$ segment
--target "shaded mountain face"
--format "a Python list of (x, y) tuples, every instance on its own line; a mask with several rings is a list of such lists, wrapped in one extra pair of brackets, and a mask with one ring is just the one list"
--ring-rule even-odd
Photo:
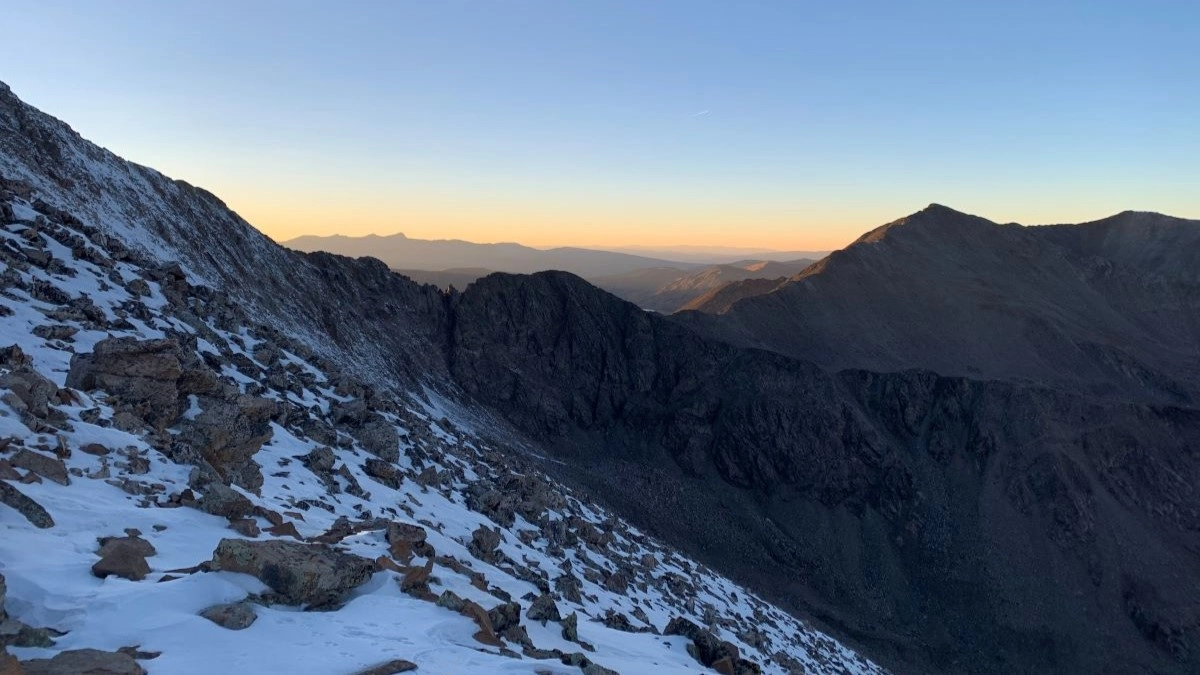
[(370, 256), (381, 260), (393, 269), (446, 270), (461, 268), (474, 268), (516, 273), (531, 273), (546, 270), (564, 270), (586, 277), (622, 274), (645, 268), (667, 266), (683, 268), (700, 267), (697, 263), (680, 262), (624, 253), (567, 247), (542, 250), (511, 243), (482, 244), (457, 240), (430, 240), (412, 239), (400, 234), (385, 236), (372, 235), (363, 237), (331, 236), (303, 236), (282, 243), (289, 248), (309, 252), (322, 251), (353, 257)]
[(759, 260), (741, 260), (730, 264), (714, 265), (694, 270), (684, 270), (673, 268), (654, 268), (636, 271), (621, 275), (589, 278), (593, 284), (641, 307), (663, 313), (672, 313), (725, 286), (748, 279), (759, 280), (789, 277), (805, 269), (815, 261), (807, 258), (782, 262)]
[(570, 275), (548, 273), (525, 277), (493, 274), (451, 301), (450, 366), (457, 383), (542, 443), (561, 463), (554, 470), (588, 486), (656, 532), (841, 631), (903, 670), (961, 672), (1185, 672), (1199, 665), (1199, 503), (1193, 486), (1200, 477), (1200, 410), (1115, 401), (1037, 386), (910, 372), (884, 374), (855, 370), (832, 373), (802, 360), (714, 341), (596, 290)]
[(924, 368), (944, 374), (1045, 385), (1124, 399), (1177, 403), (1194, 402), (1200, 390), (1200, 287), (1195, 270), (1200, 243), (1200, 223), (1154, 214), (1125, 213), (1103, 221), (1071, 226), (1031, 227), (998, 224), (937, 205), (866, 234), (856, 242), (767, 292), (695, 309), (723, 312), (719, 319), (692, 312), (679, 318), (699, 331), (739, 345), (757, 347), (816, 362), (829, 369), (857, 368), (884, 371)]

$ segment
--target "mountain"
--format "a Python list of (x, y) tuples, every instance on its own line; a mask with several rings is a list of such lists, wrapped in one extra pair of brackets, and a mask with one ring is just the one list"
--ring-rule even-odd
[[(1200, 669), (1200, 455), (1200, 412), (1191, 401), (1192, 373), (1161, 374), (1159, 364), (1188, 362), (1174, 351), (1183, 337), (1112, 346), (1153, 373), (1083, 359), (1079, 374), (1042, 362), (1012, 374), (1004, 351), (986, 373), (938, 371), (984, 354), (974, 341), (995, 321), (997, 349), (1032, 350), (1038, 341), (999, 344), (1027, 312), (1068, 338), (1133, 337), (1190, 329), (1187, 252), (1164, 250), (1190, 241), (1169, 218), (1132, 216), (1087, 232), (1001, 226), (938, 207), (901, 220), (720, 315), (649, 313), (568, 273), (492, 274), (455, 293), (418, 285), (376, 260), (289, 251), (262, 237), (208, 193), (121, 160), (0, 89), (0, 234), (4, 236), (1, 349), (0, 554), (5, 632), (26, 646), (10, 648), (21, 660), (137, 659), (150, 670), (349, 672), (399, 658), (436, 672), (866, 672), (1021, 673), (1191, 673)], [(808, 294), (824, 332), (782, 290), (826, 283), (830, 300)], [(885, 338), (907, 333), (941, 339), (907, 346)], [(739, 313), (759, 302), (772, 304), (776, 315)], [(873, 358), (896, 368), (843, 365)], [(856, 302), (881, 313), (873, 324)]]
[(726, 285), (749, 279), (772, 279), (794, 275), (814, 262), (811, 258), (781, 262), (758, 260), (740, 260), (729, 264), (713, 265), (693, 270), (685, 270), (674, 268), (650, 268), (619, 275), (590, 278), (592, 283), (618, 296), (642, 307), (663, 313), (671, 313), (687, 306), (698, 298)]
[(819, 259), (827, 255), (830, 251), (797, 251), (767, 250), (749, 247), (681, 245), (667, 247), (641, 246), (611, 246), (612, 251), (665, 259), (703, 264), (732, 264), (737, 265), (740, 261), (753, 260), (783, 262), (800, 259)]
[(451, 340), (457, 297), (393, 274), (378, 260), (292, 252), (266, 239), (207, 192), (121, 159), (79, 137), (66, 125), (28, 106), (0, 84), (0, 442), (0, 670), (7, 672), (406, 672), (661, 672), (878, 673), (879, 667), (604, 506), (591, 494), (550, 477), (538, 443), (463, 391), (450, 374)]
[(1191, 405), (1200, 391), (1200, 294), (1196, 269), (1200, 240), (1200, 223), (1156, 214), (1127, 212), (1095, 223), (1042, 227), (1003, 225), (936, 205), (870, 232), (851, 245), (767, 291), (717, 308), (712, 304), (692, 307), (721, 314), (686, 313), (679, 318), (702, 332), (742, 346), (753, 346), (818, 363), (831, 370), (855, 368), (889, 372), (920, 368), (948, 375), (1053, 386), (1100, 396)]
[(515, 273), (529, 273), (546, 270), (564, 270), (586, 277), (622, 274), (645, 268), (665, 266), (686, 268), (698, 266), (694, 263), (680, 262), (624, 253), (567, 247), (542, 250), (511, 243), (481, 244), (457, 240), (431, 240), (411, 239), (401, 234), (385, 236), (350, 237), (341, 235), (325, 236), (305, 236), (282, 242), (289, 248), (308, 252), (323, 251), (354, 257), (370, 256), (381, 260), (393, 269), (444, 270), (458, 268), (476, 268)]

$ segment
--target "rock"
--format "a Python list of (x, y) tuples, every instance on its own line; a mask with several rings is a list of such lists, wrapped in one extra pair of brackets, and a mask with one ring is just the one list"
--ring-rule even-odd
[(577, 604), (581, 604), (583, 600), (581, 591), (582, 587), (582, 582), (570, 572), (567, 572), (554, 579), (554, 584), (555, 590), (566, 600)]
[(467, 547), (469, 552), (477, 558), (486, 562), (494, 563), (499, 561), (500, 555), (497, 549), (502, 540), (501, 534), (498, 529), (489, 528), (481, 525), (473, 532), (471, 541)]
[(7, 616), (4, 606), (7, 590), (5, 577), (0, 573), (0, 621), (3, 621)]
[(279, 525), (276, 525), (266, 528), (265, 532), (277, 537), (290, 537), (301, 542), (303, 538), (296, 528), (295, 523), (290, 520)]
[(286, 542), (281, 540), (259, 541), (223, 539), (215, 549), (212, 561), (216, 569), (250, 574), (258, 578), (280, 595), (284, 602), (295, 605), (307, 605), (307, 609), (325, 609), (338, 605), (349, 591), (369, 580), (376, 566), (373, 561), (359, 556), (338, 552), (323, 545)]
[(407, 568), (404, 575), (400, 581), (401, 591), (420, 598), (432, 599), (430, 590), (428, 584), (429, 579), (432, 573), (434, 561), (430, 558), (424, 566), (415, 566)]
[(243, 536), (251, 538), (256, 538), (262, 534), (255, 518), (237, 518), (229, 520), (229, 527)]
[(141, 581), (151, 571), (145, 557), (155, 554), (153, 546), (146, 541), (137, 537), (114, 537), (101, 540), (101, 546), (98, 553), (102, 558), (92, 566), (92, 574), (102, 579), (113, 575), (134, 581)]
[(20, 621), (10, 617), (0, 622), (0, 651), (9, 646), (32, 648), (49, 648), (55, 645), (53, 638), (60, 634), (49, 629), (31, 627)]
[(573, 642), (579, 642), (577, 629), (578, 625), (578, 616), (576, 612), (572, 612), (560, 621), (562, 626), (561, 633), (563, 639)]
[(540, 621), (543, 626), (549, 621), (561, 621), (561, 615), (557, 606), (552, 596), (547, 593), (543, 593), (533, 600), (526, 614), (529, 620)]
[(148, 557), (156, 555), (156, 550), (150, 542), (141, 538), (139, 530), (127, 530), (127, 537), (102, 537), (97, 539), (99, 546), (97, 553), (101, 558), (123, 549), (127, 549), (137, 555)]
[(323, 446), (314, 449), (307, 454), (298, 457), (302, 463), (314, 473), (320, 476), (332, 472), (335, 462), (335, 456), (331, 447)]
[(500, 633), (505, 632), (508, 628), (519, 625), (521, 613), (521, 607), (519, 603), (515, 602), (507, 602), (496, 606), (488, 612), (493, 628)]
[(70, 479), (65, 466), (61, 460), (27, 449), (23, 448), (10, 458), (10, 463), (15, 467), (27, 470), (61, 485), (70, 485)]
[(22, 667), (27, 675), (145, 675), (146, 671), (129, 655), (118, 652), (108, 652), (92, 649), (81, 649), (62, 652), (49, 659), (34, 659), (21, 662)]
[(248, 518), (254, 515), (254, 505), (247, 497), (236, 490), (219, 482), (214, 481), (205, 486), (205, 491), (197, 503), (197, 508), (203, 512), (227, 518), (232, 520)]
[(423, 557), (432, 557), (435, 553), (433, 547), (426, 542), (427, 533), (423, 527), (411, 524), (395, 522), (389, 522), (385, 536), (390, 548), (390, 552), (395, 559), (404, 560), (416, 555)]
[(720, 672), (725, 672), (716, 667), (718, 663), (727, 668), (729, 675), (739, 675), (743, 673), (758, 672), (759, 667), (752, 662), (741, 659), (738, 648), (730, 642), (720, 640), (715, 634), (682, 617), (674, 617), (663, 631), (663, 635), (677, 635), (689, 638), (692, 642), (687, 651), (702, 665), (716, 669)]
[(354, 675), (395, 675), (399, 673), (408, 672), (417, 669), (417, 665), (409, 661), (402, 659), (396, 659), (358, 672)]
[(393, 489), (398, 489), (402, 481), (401, 475), (393, 464), (387, 461), (375, 458), (370, 458), (363, 464), (363, 469), (366, 474), (384, 485)]
[(56, 399), (58, 388), (55, 384), (32, 368), (31, 359), (15, 345), (11, 345), (0, 356), (0, 389), (10, 389), (19, 405), (15, 406), (40, 419), (47, 419), (51, 413), (50, 402)]
[(502, 647), (504, 643), (497, 636), (488, 613), (477, 603), (468, 600), (464, 602), (460, 613), (475, 621), (480, 630), (473, 636), (477, 641), (491, 646)]
[(257, 616), (251, 604), (244, 602), (213, 605), (199, 613), (201, 616), (224, 628), (231, 630), (243, 630), (256, 622)]
[(192, 446), (226, 481), (256, 492), (260, 488), (263, 480), (260, 468), (251, 458), (272, 436), (270, 423), (277, 411), (277, 404), (270, 400), (242, 394), (232, 401), (208, 400), (203, 412), (183, 424), (183, 434)]
[(396, 462), (399, 458), (399, 438), (394, 425), (376, 413), (371, 413), (370, 418), (359, 428), (351, 430), (351, 435), (369, 452), (387, 462)]
[(102, 444), (96, 443), (90, 443), (80, 447), (80, 450), (85, 453), (96, 456), (103, 456), (108, 454), (112, 451)]
[(26, 675), (26, 671), (21, 666), (16, 657), (9, 654), (2, 648), (0, 648), (0, 675)]
[(437, 599), (436, 604), (441, 607), (457, 612), (462, 610), (465, 604), (463, 599), (450, 590), (445, 590)]
[(31, 498), (23, 494), (7, 482), (0, 479), (0, 502), (12, 508), (20, 513), (35, 526), (43, 529), (53, 527), (54, 521), (45, 509)]
[(174, 423), (182, 410), (177, 383), (183, 373), (179, 344), (173, 339), (147, 340), (143, 341), (132, 338), (108, 338), (97, 343), (92, 354), (73, 354), (66, 382), (68, 387), (87, 391), (101, 389), (139, 407), (143, 419), (155, 426), (165, 427)]

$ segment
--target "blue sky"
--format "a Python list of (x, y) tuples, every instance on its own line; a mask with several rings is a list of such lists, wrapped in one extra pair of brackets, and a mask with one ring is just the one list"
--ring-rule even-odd
[(841, 246), (865, 230), (936, 201), (997, 220), (1036, 223), (1087, 220), (1132, 208), (1200, 218), (1200, 2), (567, 2), (139, 2), (19, 2), (5, 9), (2, 79), (19, 95), (117, 153), (214, 191), (261, 229), (282, 240), (303, 233), (390, 233), (536, 244), (700, 244), (804, 249)]

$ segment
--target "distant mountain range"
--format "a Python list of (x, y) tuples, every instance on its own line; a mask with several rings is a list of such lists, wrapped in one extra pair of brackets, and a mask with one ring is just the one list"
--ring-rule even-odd
[(442, 271), (470, 268), (513, 273), (530, 273), (549, 270), (569, 271), (585, 278), (623, 274), (646, 268), (666, 266), (684, 268), (701, 267), (702, 263), (692, 263), (617, 252), (568, 247), (542, 250), (514, 243), (481, 244), (459, 240), (427, 240), (407, 238), (403, 233), (385, 236), (371, 235), (362, 237), (334, 236), (304, 236), (282, 242), (284, 246), (306, 252), (324, 251), (352, 257), (374, 256), (396, 270)]
[[(729, 259), (732, 249), (697, 248), (675, 251), (691, 260), (672, 260), (622, 252), (567, 247), (543, 250), (512, 243), (482, 244), (457, 240), (420, 240), (396, 234), (388, 236), (347, 237), (342, 235), (301, 237), (284, 242), (285, 246), (305, 252), (324, 251), (352, 257), (374, 257), (386, 263), (394, 270), (418, 282), (462, 290), (469, 284), (494, 272), (523, 273), (556, 270), (570, 272), (646, 309), (667, 313), (676, 311), (724, 285), (749, 279), (780, 279), (796, 274), (814, 262), (819, 253), (801, 253), (809, 257), (779, 260), (766, 256), (793, 255), (779, 252), (759, 252), (762, 257)], [(652, 251), (665, 256), (673, 251)]]

